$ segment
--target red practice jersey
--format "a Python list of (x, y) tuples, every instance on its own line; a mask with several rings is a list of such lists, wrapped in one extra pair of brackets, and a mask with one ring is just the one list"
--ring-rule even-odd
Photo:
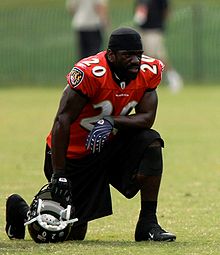
[[(107, 62), (105, 57), (106, 51), (104, 51), (92, 56), (81, 60), (77, 63), (75, 65), (71, 71), (67, 76), (67, 80), (70, 87), (79, 93), (84, 95), (89, 99), (88, 102), (81, 112), (77, 119), (72, 123), (70, 131), (70, 138), (67, 153), (67, 158), (80, 158), (90, 153), (90, 150), (87, 150), (85, 146), (86, 140), (90, 130), (92, 130), (94, 123), (104, 116), (109, 116), (128, 115), (141, 100), (145, 92), (156, 88), (161, 81), (162, 73), (164, 66), (161, 61), (144, 55), (142, 55), (141, 68), (136, 79), (131, 81), (126, 87), (124, 82), (118, 83), (113, 79), (113, 75)], [(51, 132), (47, 138), (47, 143), (51, 148)]]

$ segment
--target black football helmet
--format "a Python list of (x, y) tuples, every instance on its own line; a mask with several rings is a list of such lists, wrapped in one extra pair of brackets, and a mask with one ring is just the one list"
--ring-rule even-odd
[(28, 214), (28, 219), (25, 225), (27, 224), (30, 235), (34, 241), (38, 243), (61, 242), (66, 240), (68, 236), (72, 226), (78, 219), (73, 217), (74, 213), (71, 205), (69, 205), (65, 208), (59, 203), (52, 200), (50, 186), (48, 184), (42, 187), (42, 188), (34, 198), (33, 202), (31, 203), (30, 208)]

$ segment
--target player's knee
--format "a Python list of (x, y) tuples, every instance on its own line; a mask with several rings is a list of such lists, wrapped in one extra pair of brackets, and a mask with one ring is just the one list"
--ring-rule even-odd
[(149, 130), (144, 130), (138, 134), (137, 140), (140, 140), (142, 144), (144, 142), (148, 147), (155, 146), (159, 146), (164, 147), (164, 142), (159, 133), (156, 131), (152, 129), (147, 129)]
[(157, 139), (153, 141), (149, 146), (149, 148), (156, 147), (160, 147), (161, 149), (162, 143), (160, 139)]
[(163, 148), (161, 148), (163, 144), (161, 140), (163, 139), (156, 139), (148, 146), (144, 152), (143, 157), (139, 165), (138, 172), (140, 174), (144, 176), (157, 176), (162, 174), (163, 168), (162, 149)]

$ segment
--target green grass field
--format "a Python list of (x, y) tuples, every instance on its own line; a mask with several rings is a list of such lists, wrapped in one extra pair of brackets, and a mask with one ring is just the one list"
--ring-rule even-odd
[(141, 255), (145, 254), (160, 255), (205, 255), (220, 254), (220, 223), (219, 219), (220, 211), (220, 170), (219, 144), (220, 138), (220, 110), (219, 105), (220, 87), (207, 84), (206, 86), (192, 85), (186, 86), (181, 93), (174, 95), (165, 87), (161, 86), (158, 92), (159, 96), (159, 105), (157, 118), (154, 128), (160, 132), (165, 141), (164, 158), (164, 172), (160, 195), (158, 213), (159, 221), (163, 227), (177, 234), (177, 242), (169, 243), (159, 243), (147, 242), (135, 243), (134, 238), (134, 230), (139, 211), (139, 195), (129, 201), (112, 189), (114, 215), (91, 222), (86, 239), (81, 242), (67, 242), (60, 244), (47, 244), (41, 245), (35, 244), (27, 233), (25, 241), (10, 241), (4, 232), (5, 220), (5, 198), (12, 193), (19, 193), (30, 203), (33, 196), (45, 182), (42, 170), (43, 166), (45, 138), (51, 126), (57, 107), (62, 88), (54, 88), (50, 87), (40, 88), (29, 87), (1, 88), (0, 97), (0, 119), (1, 123), (0, 134), (1, 141), (0, 146), (1, 177), (0, 194), (0, 255), (13, 254), (19, 255), (24, 254), (58, 254), (67, 255), (71, 254), (78, 255), (84, 254), (95, 255)]

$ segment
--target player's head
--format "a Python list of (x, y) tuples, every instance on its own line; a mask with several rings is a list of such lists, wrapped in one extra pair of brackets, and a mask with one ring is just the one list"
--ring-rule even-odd
[(123, 27), (115, 30), (111, 33), (109, 40), (107, 53), (107, 57), (115, 72), (122, 78), (131, 79), (135, 79), (140, 69), (141, 57), (143, 52), (143, 48), (140, 34), (132, 28)]

